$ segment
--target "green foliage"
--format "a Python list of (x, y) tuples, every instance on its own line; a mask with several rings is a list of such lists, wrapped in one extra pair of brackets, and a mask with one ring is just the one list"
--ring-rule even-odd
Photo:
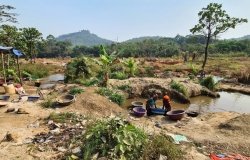
[(186, 96), (188, 96), (188, 93), (186, 87), (182, 84), (178, 82), (174, 81), (173, 80), (170, 84), (170, 87), (175, 90), (181, 93)]
[(202, 10), (198, 13), (199, 19), (199, 23), (194, 26), (190, 31), (194, 34), (195, 33), (199, 33), (203, 34), (206, 38), (205, 56), (204, 61), (202, 67), (204, 71), (204, 68), (207, 60), (209, 43), (210, 43), (210, 40), (214, 37), (216, 38), (220, 33), (224, 33), (225, 32), (229, 29), (231, 28), (235, 28), (238, 24), (247, 22), (247, 19), (230, 17), (226, 12), (225, 10), (222, 10), (222, 4), (212, 3), (210, 3), (206, 8), (202, 8)]
[(84, 92), (85, 91), (81, 88), (73, 87), (75, 88), (70, 89), (69, 94), (76, 95), (76, 94), (80, 94)]
[(128, 59), (124, 61), (125, 66), (129, 69), (129, 75), (130, 77), (134, 77), (136, 69), (137, 69), (137, 64), (134, 58), (128, 58)]
[(20, 65), (20, 69), (26, 72), (31, 75), (32, 75), (32, 78), (35, 79), (42, 78), (48, 76), (50, 71), (51, 71), (55, 70), (55, 66), (49, 65), (39, 64), (41, 63), (34, 64), (30, 64), (31, 63), (27, 64), (24, 64)]
[(44, 108), (54, 108), (55, 104), (55, 102), (51, 97), (47, 97), (43, 102), (42, 101), (40, 105)]
[(28, 78), (31, 79), (32, 77), (33, 76), (29, 73), (25, 71), (22, 71), (22, 77)]
[(132, 89), (131, 86), (127, 85), (122, 85), (117, 87), (119, 90), (128, 91)]
[(90, 159), (94, 154), (99, 153), (99, 157), (106, 157), (109, 159), (129, 159), (127, 160), (139, 159), (142, 153), (144, 145), (147, 137), (145, 133), (139, 129), (119, 118), (111, 118), (109, 119), (96, 121), (87, 128), (85, 139), (84, 138), (82, 149), (84, 157), (83, 159)]
[(15, 81), (16, 82), (20, 82), (20, 78), (18, 77), (15, 71), (11, 69), (7, 69), (6, 72), (7, 77), (13, 77)]
[(147, 77), (155, 77), (154, 68), (152, 67), (147, 66), (146, 68), (145, 66), (145, 72), (147, 73), (145, 73)]
[(110, 73), (110, 68), (112, 64), (116, 58), (115, 52), (111, 53), (113, 54), (108, 54), (105, 49), (104, 46), (101, 45), (100, 48), (100, 59), (102, 68), (103, 78), (103, 84), (101, 84), (105, 87), (106, 87), (109, 79)]
[(56, 123), (66, 123), (70, 122), (72, 123), (76, 123), (81, 121), (81, 117), (80, 115), (76, 115), (76, 114), (71, 112), (57, 113), (53, 112), (49, 115), (48, 119), (51, 120), (52, 120)]
[(110, 75), (112, 79), (117, 79), (122, 80), (127, 78), (127, 75), (123, 72), (115, 72)]
[(201, 80), (200, 83), (201, 85), (206, 87), (211, 90), (214, 90), (217, 84), (217, 82), (216, 84), (212, 76), (208, 76), (210, 77), (207, 77)]
[(90, 78), (92, 79), (83, 80), (79, 80), (79, 79), (74, 82), (90, 87), (88, 86), (94, 86), (99, 84), (99, 80), (96, 78)]
[(88, 64), (87, 63), (88, 59), (85, 57), (79, 57), (81, 58), (76, 58), (72, 61), (68, 63), (65, 71), (65, 81), (66, 83), (71, 82), (77, 79), (80, 79), (89, 78), (91, 74), (90, 68)]
[(183, 159), (183, 152), (174, 144), (173, 144), (171, 139), (162, 135), (157, 135), (153, 137), (153, 139), (148, 142), (145, 147), (143, 154), (143, 159), (146, 160), (159, 159), (160, 155), (168, 156), (167, 157), (167, 159), (170, 160), (178, 160)]
[(114, 91), (104, 87), (103, 88), (99, 88), (96, 92), (101, 95), (108, 97), (111, 101), (118, 104), (118, 105), (122, 105), (124, 103), (125, 99), (124, 95), (118, 93)]
[(41, 33), (35, 28), (23, 28), (19, 30), (23, 31), (21, 33), (21, 39), (23, 43), (23, 46), (24, 44), (23, 50), (26, 54), (26, 55), (31, 61), (32, 63), (32, 59), (35, 63), (35, 59), (37, 54), (37, 49), (38, 43), (42, 41), (42, 33)]
[(9, 5), (0, 5), (0, 23), (4, 22), (8, 22), (17, 23), (17, 19), (14, 17), (17, 16), (17, 15), (18, 14), (9, 12), (7, 11), (14, 10), (15, 8)]

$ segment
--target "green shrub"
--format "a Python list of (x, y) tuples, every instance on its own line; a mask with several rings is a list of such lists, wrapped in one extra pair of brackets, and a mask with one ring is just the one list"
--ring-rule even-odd
[(112, 102), (116, 103), (121, 106), (124, 102), (125, 100), (125, 99), (124, 95), (122, 95), (114, 91), (104, 87), (103, 88), (99, 88), (97, 91), (98, 94), (108, 97)]
[(69, 122), (76, 123), (80, 121), (80, 118), (74, 113), (69, 112), (61, 113), (54, 113), (54, 112), (50, 114), (48, 118), (50, 120), (52, 120), (57, 123), (64, 123)]
[(54, 108), (55, 104), (55, 100), (54, 102), (53, 100), (50, 96), (49, 98), (46, 98), (43, 102), (42, 101), (40, 105), (44, 108)]
[(188, 96), (187, 90), (185, 86), (182, 84), (178, 82), (174, 81), (173, 80), (170, 84), (170, 87), (175, 90), (181, 93), (186, 96)]
[(111, 78), (113, 79), (117, 79), (122, 80), (127, 78), (127, 75), (123, 72), (115, 72), (111, 74)]
[(84, 57), (79, 57), (81, 58), (76, 58), (72, 61), (68, 63), (65, 71), (65, 81), (66, 83), (74, 81), (76, 79), (80, 79), (89, 78), (91, 75), (91, 73), (89, 65), (87, 63), (88, 59)]
[(55, 70), (56, 67), (52, 65), (48, 65), (36, 63), (34, 64), (29, 63), (27, 64), (22, 64), (20, 67), (22, 71), (24, 71), (32, 76), (33, 79), (36, 79), (45, 77), (49, 75), (49, 72)]
[(120, 94), (116, 93), (112, 93), (114, 94), (111, 94), (109, 98), (112, 102), (116, 103), (121, 106), (124, 102), (125, 100), (124, 96)]
[(149, 66), (145, 67), (146, 76), (149, 77), (155, 77), (154, 68), (155, 67), (147, 67)]
[(86, 86), (91, 86), (98, 85), (99, 84), (99, 80), (95, 78), (92, 79), (86, 80), (82, 83), (82, 84)]
[(132, 89), (131, 86), (127, 85), (123, 85), (116, 87), (120, 90), (127, 91)]
[(183, 159), (183, 154), (181, 150), (174, 144), (172, 143), (171, 139), (162, 135), (158, 135), (154, 137), (153, 138), (153, 139), (147, 143), (144, 149), (143, 155), (143, 159), (146, 160), (159, 159), (160, 155), (168, 156), (167, 157), (167, 159), (170, 160), (178, 160)]
[(106, 157), (109, 159), (126, 159), (130, 160), (139, 159), (142, 153), (144, 145), (145, 145), (147, 138), (146, 134), (141, 130), (119, 118), (110, 118), (112, 119), (101, 120), (94, 122), (88, 126), (83, 143), (82, 149), (83, 155), (83, 159), (91, 159), (94, 154), (99, 153), (99, 157)]
[(81, 88), (73, 87), (75, 88), (70, 89), (69, 94), (76, 95), (76, 94), (80, 94), (84, 92), (85, 91)]
[(216, 86), (216, 84), (212, 76), (208, 76), (210, 77), (207, 77), (201, 80), (200, 83), (201, 85), (206, 87), (211, 90), (214, 90)]

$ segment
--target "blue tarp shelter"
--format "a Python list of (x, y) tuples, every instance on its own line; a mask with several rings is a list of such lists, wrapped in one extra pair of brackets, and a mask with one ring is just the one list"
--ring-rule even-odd
[(20, 80), (21, 85), (22, 83), (21, 74), (19, 64), (19, 57), (25, 55), (22, 52), (12, 47), (6, 47), (0, 46), (1, 59), (2, 63), (3, 74), (4, 78), (4, 82), (6, 83), (6, 79), (5, 66), (5, 62), (4, 55), (7, 55), (7, 63), (9, 63), (9, 56), (10, 54), (15, 56), (17, 60), (17, 64), (18, 72)]

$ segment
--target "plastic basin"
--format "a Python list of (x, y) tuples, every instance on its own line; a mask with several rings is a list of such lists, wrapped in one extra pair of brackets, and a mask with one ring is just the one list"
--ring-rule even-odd
[(134, 107), (143, 107), (143, 102), (137, 101), (135, 101), (130, 104)]
[(134, 114), (135, 116), (140, 117), (144, 116), (146, 112), (146, 109), (145, 109), (141, 107), (135, 107), (133, 108)]
[(175, 121), (180, 120), (184, 117), (185, 111), (183, 110), (174, 110), (167, 112), (167, 116), (170, 117), (168, 118)]

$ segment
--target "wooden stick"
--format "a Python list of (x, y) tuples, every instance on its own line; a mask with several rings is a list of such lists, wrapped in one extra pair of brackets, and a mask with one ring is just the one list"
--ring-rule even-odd
[(20, 70), (19, 61), (19, 57), (17, 55), (17, 63), (18, 73), (21, 85), (24, 85), (22, 83), (22, 79)]
[(5, 71), (4, 58), (3, 52), (1, 52), (2, 66), (4, 79), (5, 85), (6, 83), (6, 76)]

